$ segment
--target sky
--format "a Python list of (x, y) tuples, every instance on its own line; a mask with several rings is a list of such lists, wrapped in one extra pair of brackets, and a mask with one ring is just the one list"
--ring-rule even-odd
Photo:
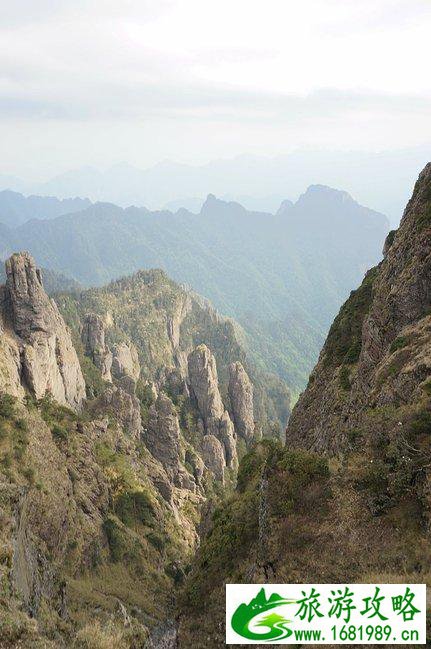
[(389, 150), (431, 144), (431, 76), (429, 72), (429, 41), (431, 30), (431, 0), (163, 0), (0, 0), (0, 141), (2, 145), (0, 173), (41, 180), (78, 166), (89, 165), (104, 168), (123, 161), (142, 168), (167, 159), (192, 164), (243, 154), (278, 156), (297, 149)]

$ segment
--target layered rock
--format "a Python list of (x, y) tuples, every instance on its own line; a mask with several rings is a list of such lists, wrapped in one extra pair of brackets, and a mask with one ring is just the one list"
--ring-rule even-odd
[(240, 435), (248, 444), (253, 440), (254, 432), (253, 386), (243, 366), (239, 361), (229, 366), (229, 386), (228, 390), (234, 423), (237, 434)]
[(112, 353), (107, 346), (105, 342), (105, 325), (103, 320), (99, 315), (92, 313), (87, 313), (84, 319), (81, 337), (84, 347), (86, 355), (90, 357), (93, 362), (100, 371), (103, 379), (108, 382), (112, 382), (111, 369), (113, 361), (113, 357)]
[(225, 409), (219, 390), (216, 364), (214, 356), (206, 345), (202, 344), (195, 348), (188, 356), (188, 371), (191, 394), (195, 399), (200, 415), (204, 433), (218, 439), (223, 446), (225, 463), (228, 467), (236, 468), (238, 464), (236, 446), (236, 437), (234, 427), (228, 413)]
[(38, 399), (49, 393), (58, 402), (74, 408), (79, 408), (85, 396), (85, 385), (78, 359), (68, 330), (54, 301), (49, 298), (43, 288), (40, 271), (36, 268), (34, 260), (28, 253), (13, 254), (6, 262), (6, 284), (2, 289), (2, 317), (4, 338), (1, 343), (7, 352), (3, 355), (5, 380), (2, 389), (18, 394), (27, 389)]

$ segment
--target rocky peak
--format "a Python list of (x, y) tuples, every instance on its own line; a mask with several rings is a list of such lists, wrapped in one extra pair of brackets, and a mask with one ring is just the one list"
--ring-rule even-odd
[(354, 199), (345, 191), (335, 189), (324, 185), (317, 184), (313, 185), (310, 185), (307, 189), (299, 198), (296, 205), (319, 205), (323, 202), (327, 204), (338, 204), (355, 203)]
[(229, 386), (228, 390), (231, 405), (234, 424), (237, 432), (247, 443), (250, 443), (254, 435), (253, 387), (252, 384), (244, 368), (240, 362), (234, 362), (229, 367)]
[(188, 356), (188, 371), (191, 394), (195, 399), (201, 417), (202, 425), (205, 434), (214, 436), (222, 443), (224, 450), (225, 464), (230, 467), (236, 468), (238, 463), (236, 447), (236, 437), (234, 427), (229, 415), (224, 406), (219, 389), (217, 371), (215, 358), (207, 346), (203, 344), (195, 348)]
[(286, 199), (281, 202), (281, 203), (277, 212), (277, 215), (281, 215), (285, 214), (289, 212), (293, 206), (293, 202), (290, 200)]
[(99, 315), (93, 313), (89, 313), (85, 315), (81, 336), (86, 355), (90, 357), (93, 362), (100, 371), (103, 379), (109, 382), (112, 382), (111, 372), (111, 368), (113, 360), (112, 354), (106, 345), (105, 340), (105, 324), (103, 320)]
[(226, 201), (219, 199), (213, 194), (208, 194), (206, 201), (203, 204), (200, 213), (201, 215), (210, 216), (216, 216), (222, 213), (228, 212), (230, 214), (246, 214), (246, 210), (243, 206), (238, 203), (234, 201)]
[(180, 426), (176, 410), (170, 398), (161, 391), (156, 401), (150, 408), (148, 425), (143, 432), (143, 438), (146, 445), (155, 459), (160, 462), (167, 475), (169, 482), (178, 487), (193, 491), (197, 488), (194, 478), (184, 468), (180, 462), (181, 449), (180, 446)]
[(85, 395), (85, 385), (78, 359), (69, 332), (55, 303), (44, 291), (40, 270), (36, 268), (35, 262), (27, 252), (12, 255), (6, 262), (6, 283), (3, 290), (4, 298), (2, 310), (3, 328), (8, 330), (9, 339), (9, 347), (17, 350), (15, 368), (6, 368), (6, 375), (17, 371), (22, 388), (28, 389), (37, 399), (49, 393), (59, 402), (74, 408), (79, 408)]
[(218, 379), (215, 357), (207, 346), (203, 344), (195, 348), (188, 356), (188, 368), (190, 384), (194, 395), (196, 399), (199, 411), (204, 421), (210, 418), (220, 419), (224, 411), (224, 406), (219, 392)]

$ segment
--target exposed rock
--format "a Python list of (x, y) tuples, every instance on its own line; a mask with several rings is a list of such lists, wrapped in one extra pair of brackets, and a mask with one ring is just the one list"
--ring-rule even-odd
[(208, 434), (203, 437), (202, 444), (202, 454), (205, 464), (213, 473), (215, 478), (224, 483), (224, 467), (226, 466), (224, 450), (220, 441), (213, 435)]
[(236, 446), (236, 437), (234, 427), (227, 411), (224, 411), (220, 419), (209, 418), (206, 422), (206, 430), (207, 434), (211, 434), (217, 437), (223, 445), (225, 456), (227, 466), (237, 469), (238, 465), (238, 462)]
[(213, 355), (206, 345), (199, 345), (189, 354), (188, 361), (189, 377), (191, 393), (195, 398), (202, 420), (204, 430), (206, 434), (216, 437), (223, 445), (226, 466), (237, 468), (238, 463), (236, 447), (236, 439), (234, 427), (222, 401), (219, 389), (216, 363)]
[(399, 230), (391, 235), (385, 247), (385, 258), (379, 266), (368, 272), (360, 288), (353, 292), (335, 320), (307, 388), (299, 400), (290, 418), (286, 443), (328, 453), (340, 452), (346, 445), (350, 431), (364, 428), (367, 409), (391, 406), (395, 407), (413, 405), (425, 394), (421, 387), (431, 374), (431, 233), (431, 163), (419, 176), (412, 198), (406, 208)]
[(173, 404), (167, 395), (161, 392), (158, 397), (156, 403), (151, 406), (149, 414), (149, 420), (147, 428), (143, 434), (144, 440), (146, 445), (155, 458), (160, 461), (172, 482), (178, 471), (178, 461), (180, 450), (179, 440), (180, 438), (180, 430), (178, 418)]
[(140, 406), (138, 399), (121, 388), (116, 386), (110, 386), (101, 395), (92, 406), (92, 411), (94, 415), (102, 415), (111, 414), (119, 421), (124, 429), (132, 438), (136, 439), (140, 436), (142, 425), (141, 421)]
[(210, 419), (220, 419), (224, 411), (224, 406), (219, 392), (217, 371), (215, 358), (207, 346), (203, 344), (195, 348), (188, 356), (188, 366), (189, 378), (192, 391), (196, 399), (198, 408), (204, 422)]
[(253, 387), (251, 382), (241, 363), (237, 362), (229, 365), (229, 394), (235, 428), (236, 432), (248, 443), (253, 439), (254, 433), (253, 394)]
[(183, 294), (177, 303), (173, 315), (168, 317), (167, 326), (168, 337), (174, 350), (178, 348), (180, 340), (180, 327), (185, 317), (192, 307), (192, 301), (189, 294)]
[(98, 314), (90, 313), (85, 316), (81, 335), (86, 355), (90, 357), (93, 362), (100, 371), (104, 380), (110, 382), (112, 381), (111, 372), (111, 368), (113, 361), (113, 356), (105, 342), (105, 325), (103, 320)]
[(185, 462), (191, 466), (196, 484), (201, 484), (202, 478), (204, 473), (205, 465), (203, 461), (200, 456), (195, 453), (193, 453), (188, 449), (185, 454)]
[(78, 359), (68, 330), (54, 301), (49, 298), (43, 289), (40, 272), (36, 267), (34, 261), (28, 253), (13, 254), (6, 262), (6, 284), (3, 290), (4, 301), (2, 308), (3, 329), (7, 331), (9, 363), (9, 368), (5, 372), (7, 376), (3, 389), (8, 389), (12, 383), (17, 393), (17, 370), (21, 386), (27, 388), (38, 399), (49, 393), (59, 402), (74, 408), (79, 408), (85, 395), (85, 385)]
[(196, 484), (192, 477), (184, 468), (180, 463), (180, 428), (177, 414), (174, 405), (167, 395), (161, 392), (158, 397), (156, 403), (151, 406), (149, 414), (149, 421), (146, 429), (143, 433), (143, 438), (146, 445), (152, 454), (162, 465), (171, 483), (181, 488), (193, 491), (196, 489)]
[(141, 370), (137, 351), (135, 346), (131, 343), (127, 344), (123, 342), (112, 347), (112, 365), (111, 370), (112, 374), (116, 379), (121, 380), (125, 378), (130, 378), (135, 383), (138, 381)]

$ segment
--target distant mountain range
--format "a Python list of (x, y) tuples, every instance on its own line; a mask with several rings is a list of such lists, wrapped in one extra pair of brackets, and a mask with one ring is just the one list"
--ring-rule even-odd
[(70, 214), (76, 212), (81, 211), (91, 205), (91, 201), (88, 199), (75, 198), (71, 199), (61, 199), (51, 196), (40, 196), (36, 195), (24, 196), (20, 193), (9, 190), (0, 191), (0, 223), (12, 227), (16, 227), (32, 219), (49, 219), (66, 214)]
[[(126, 209), (107, 203), (90, 204), (86, 209), (44, 220), (32, 219), (14, 228), (0, 225), (0, 255), (3, 259), (15, 250), (29, 250), (43, 267), (62, 273), (83, 285), (99, 285), (141, 269), (162, 268), (174, 279), (187, 285), (209, 299), (221, 313), (236, 318), (248, 334), (247, 344), (262, 367), (283, 377), (296, 393), (303, 387), (331, 321), (351, 289), (361, 280), (365, 270), (380, 259), (383, 242), (389, 228), (386, 217), (357, 203), (349, 194), (320, 185), (313, 185), (293, 204), (286, 200), (275, 214), (249, 211), (236, 202), (225, 202), (210, 194), (198, 215), (183, 209), (174, 214), (168, 211), (152, 212), (144, 208), (131, 207)], [(21, 201), (15, 197), (15, 218), (19, 222), (26, 218), (32, 201), (41, 202), (33, 197)], [(62, 209), (63, 203), (49, 200), (49, 208)]]
[(399, 151), (374, 152), (346, 151), (299, 151), (273, 157), (244, 155), (229, 159), (216, 160), (197, 166), (165, 161), (144, 170), (127, 164), (118, 164), (103, 171), (88, 166), (68, 171), (45, 182), (30, 184), (16, 178), (0, 175), (0, 189), (11, 189), (21, 192), (57, 196), (62, 198), (87, 197), (94, 201), (107, 201), (125, 207), (132, 205), (154, 209), (177, 209), (182, 206), (195, 212), (199, 210), (208, 193), (213, 193), (227, 200), (235, 200), (251, 210), (274, 212), (283, 198), (295, 199), (312, 183), (320, 182), (330, 186), (343, 187), (364, 204), (371, 205), (388, 216), (393, 225), (397, 225), (412, 188), (417, 171), (429, 158), (429, 147), (423, 146)]

